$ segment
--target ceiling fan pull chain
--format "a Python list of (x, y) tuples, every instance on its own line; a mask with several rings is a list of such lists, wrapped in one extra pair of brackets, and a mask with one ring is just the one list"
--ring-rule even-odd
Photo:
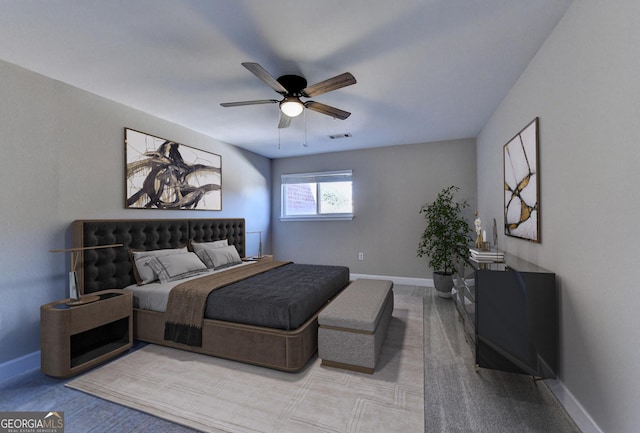
[(306, 114), (306, 110), (303, 111), (304, 130), (304, 136), (303, 147), (307, 147), (307, 125)]
[(281, 130), (279, 127), (278, 132), (278, 136), (279, 134), (278, 141), (278, 150), (282, 149), (281, 148)]

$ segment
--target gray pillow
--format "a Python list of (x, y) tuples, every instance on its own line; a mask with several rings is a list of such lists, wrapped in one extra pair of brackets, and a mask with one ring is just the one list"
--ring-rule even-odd
[(158, 276), (161, 283), (165, 283), (208, 272), (207, 268), (203, 262), (197, 257), (195, 253), (190, 252), (186, 254), (179, 254), (159, 256), (154, 257), (146, 263)]
[(146, 284), (157, 280), (159, 278), (150, 267), (145, 264), (154, 257), (188, 253), (187, 246), (179, 248), (142, 251), (129, 250), (132, 259), (134, 270), (134, 275), (138, 285)]
[(235, 246), (226, 246), (226, 247), (207, 249), (202, 249), (196, 253), (208, 269), (218, 269), (241, 263), (242, 261)]
[(207, 249), (215, 249), (229, 246), (227, 238), (222, 240), (215, 241), (209, 242), (205, 242), (201, 243), (191, 242), (191, 245), (194, 252), (197, 253), (202, 250)]

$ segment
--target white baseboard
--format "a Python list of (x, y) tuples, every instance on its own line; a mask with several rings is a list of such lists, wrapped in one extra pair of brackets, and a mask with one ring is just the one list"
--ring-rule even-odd
[(366, 274), (351, 274), (349, 279), (354, 280), (358, 278), (370, 279), (383, 280), (388, 280), (393, 281), (394, 284), (402, 285), (425, 286), (430, 287), (434, 287), (432, 279), (392, 276), (370, 275)]
[(41, 355), (40, 351), (37, 351), (0, 364), (0, 382), (33, 370), (40, 368)]
[(603, 433), (603, 432), (576, 398), (565, 386), (560, 380), (545, 380), (545, 383), (561, 404), (575, 423), (580, 429), (582, 433)]

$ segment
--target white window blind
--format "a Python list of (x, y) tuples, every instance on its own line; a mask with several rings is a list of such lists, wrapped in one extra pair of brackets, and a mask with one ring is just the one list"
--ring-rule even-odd
[(281, 220), (324, 220), (353, 219), (352, 180), (352, 170), (341, 170), (341, 171), (283, 174), (281, 178), (282, 197), (281, 204)]

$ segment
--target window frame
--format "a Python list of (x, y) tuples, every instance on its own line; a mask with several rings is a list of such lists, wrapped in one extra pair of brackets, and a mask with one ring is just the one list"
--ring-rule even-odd
[[(317, 172), (295, 173), (281, 175), (281, 204), (280, 221), (325, 221), (352, 220), (354, 216), (353, 191), (353, 171), (349, 169), (347, 170), (340, 170)], [(343, 181), (351, 183), (351, 212), (337, 213), (319, 213), (321, 204), (321, 198), (320, 189), (322, 184), (331, 182), (323, 182), (321, 178), (330, 178), (333, 177), (346, 177)], [(293, 184), (302, 184), (305, 183), (316, 183), (316, 213), (308, 215), (286, 215), (285, 211), (286, 193), (285, 194), (286, 185)]]

